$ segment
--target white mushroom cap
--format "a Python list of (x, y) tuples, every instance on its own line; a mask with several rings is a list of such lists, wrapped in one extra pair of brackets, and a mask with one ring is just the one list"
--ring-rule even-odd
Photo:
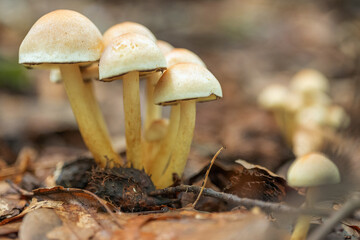
[(273, 84), (263, 89), (263, 90), (259, 95), (258, 99), (258, 103), (263, 107), (266, 109), (272, 109), (281, 108), (285, 107), (287, 101), (288, 95), (288, 90), (285, 86), (278, 84)]
[(163, 53), (164, 55), (170, 52), (174, 47), (169, 43), (165, 41), (161, 40), (157, 40), (156, 42), (158, 46)]
[(327, 124), (335, 128), (343, 127), (347, 127), (348, 126), (350, 122), (350, 118), (342, 107), (337, 105), (334, 105), (329, 107), (327, 117)]
[(148, 141), (158, 141), (162, 139), (163, 139), (166, 134), (169, 123), (168, 119), (157, 119), (153, 121), (152, 121), (151, 125), (146, 130), (144, 136), (145, 140)]
[(307, 126), (312, 127), (323, 126), (326, 124), (328, 116), (327, 115), (328, 112), (327, 107), (319, 105), (314, 105), (316, 106), (312, 106), (304, 108), (303, 108), (297, 112), (296, 117), (296, 122), (301, 126)]
[(296, 74), (291, 81), (291, 87), (294, 91), (298, 91), (303, 93), (310, 92), (318, 92), (322, 91), (324, 92), (328, 91), (329, 87), (329, 84), (327, 79), (323, 74), (316, 70), (310, 69), (304, 69)]
[(122, 35), (129, 33), (134, 33), (142, 35), (147, 37), (150, 39), (155, 42), (156, 38), (150, 30), (144, 26), (138, 23), (132, 22), (124, 22), (115, 25), (109, 28), (103, 35), (103, 40), (105, 47), (109, 45), (114, 39)]
[(162, 76), (155, 87), (154, 94), (154, 100), (155, 104), (166, 105), (175, 104), (179, 101), (196, 99), (198, 101), (208, 101), (217, 99), (222, 97), (222, 90), (219, 82), (212, 74), (212, 73), (205, 68), (197, 64), (187, 63), (180, 63), (169, 68)]
[(38, 20), (32, 27), (21, 44), (19, 51), (19, 63), (28, 65), (48, 63), (77, 63), (98, 61), (103, 49), (102, 37), (100, 32), (94, 24), (89, 19), (77, 12), (69, 10), (56, 10), (45, 15)]
[(101, 57), (99, 64), (99, 74), (100, 80), (107, 81), (111, 81), (116, 79), (120, 76), (132, 71), (137, 71), (145, 73), (165, 70), (167, 65), (165, 58), (161, 51), (156, 44), (156, 43), (145, 36), (133, 33), (128, 33), (117, 38), (109, 45), (105, 49)]
[(173, 65), (180, 63), (191, 63), (198, 64), (204, 67), (206, 67), (204, 63), (196, 54), (189, 50), (182, 48), (174, 48), (174, 49), (165, 55), (166, 60), (169, 68), (170, 67)]
[(317, 186), (335, 184), (340, 182), (340, 174), (338, 169), (334, 163), (321, 153), (310, 153), (299, 158), (295, 160), (293, 164), (290, 167), (287, 175), (287, 179), (290, 186), (299, 187), (313, 187)]
[(315, 128), (311, 128), (304, 126), (297, 128), (293, 136), (293, 150), (294, 154), (298, 157), (308, 154), (312, 152), (319, 151), (324, 141), (324, 138), (319, 129)]

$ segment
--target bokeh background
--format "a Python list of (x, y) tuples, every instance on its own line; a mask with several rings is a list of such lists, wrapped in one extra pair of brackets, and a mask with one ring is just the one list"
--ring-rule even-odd
[[(274, 0), (172, 0), (131, 1), (89, 0), (65, 0), (59, 1), (37, 0), (0, 0), (0, 158), (9, 163), (15, 160), (17, 152), (24, 146), (31, 145), (41, 150), (51, 148), (53, 152), (64, 152), (64, 148), (84, 148), (62, 85), (49, 83), (49, 72), (42, 70), (28, 70), (17, 63), (18, 49), (22, 40), (34, 22), (43, 15), (55, 9), (71, 9), (82, 13), (94, 22), (102, 33), (115, 24), (125, 21), (132, 21), (140, 23), (148, 27), (158, 39), (167, 41), (176, 47), (187, 48), (198, 54), (222, 84), (224, 95), (222, 100), (198, 105), (198, 116), (194, 144), (198, 148), (198, 153), (193, 153), (192, 158), (207, 157), (213, 154), (220, 145), (226, 145), (227, 149), (222, 156), (231, 160), (239, 158), (263, 165), (275, 171), (285, 161), (292, 158), (292, 153), (283, 142), (271, 116), (256, 106), (256, 95), (267, 85), (274, 82), (287, 83), (296, 72), (304, 68), (315, 68), (324, 73), (331, 82), (331, 95), (335, 102), (344, 106), (351, 116), (356, 116), (356, 110), (359, 72), (360, 34), (360, 1), (354, 0), (304, 1)], [(124, 133), (122, 110), (121, 81), (109, 83), (96, 83), (96, 92), (114, 140), (121, 139)], [(355, 129), (357, 122), (353, 119), (350, 129)]]

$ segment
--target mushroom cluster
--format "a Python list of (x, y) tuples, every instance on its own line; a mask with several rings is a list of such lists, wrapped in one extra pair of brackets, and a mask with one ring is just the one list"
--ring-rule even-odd
[[(63, 83), (85, 144), (100, 167), (133, 167), (140, 170), (145, 170), (151, 177), (157, 187), (165, 187), (173, 184), (173, 174), (182, 175), (190, 149), (195, 125), (196, 103), (218, 99), (222, 97), (222, 90), (218, 81), (205, 66), (202, 60), (190, 50), (173, 48), (170, 44), (157, 39), (151, 31), (141, 24), (130, 22), (126, 22), (114, 25), (102, 35), (95, 25), (87, 18), (79, 13), (69, 10), (56, 10), (41, 17), (32, 27), (21, 44), (19, 51), (19, 62), (29, 68), (44, 68), (51, 69), (50, 79), (54, 82), (59, 82)], [(123, 98), (125, 122), (126, 152), (126, 161), (119, 156), (113, 149), (107, 127), (94, 94), (92, 80), (99, 80), (103, 82), (122, 80), (123, 86)], [(143, 125), (141, 120), (139, 79), (146, 79), (146, 115)], [(161, 106), (171, 105), (170, 119), (163, 118)]]
[(341, 106), (334, 104), (328, 94), (329, 88), (329, 84), (327, 79), (321, 72), (311, 69), (304, 69), (296, 74), (290, 81), (290, 87), (278, 84), (272, 84), (265, 88), (260, 94), (258, 100), (259, 104), (264, 108), (272, 112), (281, 131), (288, 145), (292, 147), (294, 154), (299, 157), (314, 151), (318, 151), (321, 147), (323, 143), (323, 133), (327, 131), (335, 131), (340, 128), (346, 127), (349, 123), (349, 118), (345, 111)]

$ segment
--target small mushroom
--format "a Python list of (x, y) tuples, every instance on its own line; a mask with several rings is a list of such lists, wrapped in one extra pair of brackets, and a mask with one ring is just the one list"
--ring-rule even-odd
[[(170, 121), (168, 133), (160, 144), (159, 150), (155, 156), (146, 158), (145, 160), (146, 164), (145, 164), (147, 172), (155, 179), (159, 178), (164, 171), (167, 165), (170, 158), (170, 155), (175, 144), (175, 140), (177, 132), (179, 121), (179, 107), (176, 105), (172, 105), (170, 116)], [(203, 61), (194, 53), (186, 49), (179, 48), (175, 48), (165, 55), (166, 60), (169, 67), (179, 63), (191, 63), (198, 64), (201, 66), (206, 67)]]
[(180, 63), (172, 66), (165, 72), (158, 82), (155, 88), (154, 94), (155, 104), (166, 105), (180, 104), (180, 119), (178, 131), (176, 137), (176, 147), (173, 148), (169, 164), (164, 173), (159, 176), (154, 176), (154, 183), (158, 188), (170, 186), (173, 181), (173, 174), (182, 175), (186, 164), (191, 144), (195, 125), (196, 111), (196, 102), (201, 102), (215, 100), (222, 97), (222, 91), (219, 81), (205, 68), (197, 64), (187, 63)]
[[(292, 165), (291, 165), (287, 174), (287, 179), (290, 186), (297, 187), (307, 187), (306, 200), (305, 206), (312, 207), (315, 202), (317, 194), (320, 190), (320, 187), (326, 185), (336, 184), (340, 182), (340, 174), (338, 169), (334, 163), (321, 153), (314, 152), (296, 159)], [(291, 238), (293, 240), (305, 240), (310, 224), (311, 216), (303, 215), (299, 217)]]
[(111, 27), (107, 30), (105, 32), (103, 35), (103, 41), (106, 48), (113, 40), (122, 35), (129, 33), (134, 33), (142, 35), (146, 37), (155, 42), (156, 42), (156, 38), (152, 32), (147, 28), (145, 26), (138, 23), (132, 22), (122, 22)]
[(103, 167), (122, 164), (122, 160), (118, 154), (114, 151), (110, 141), (109, 134), (99, 107), (94, 96), (91, 82), (87, 83), (83, 81), (79, 66), (84, 66), (99, 60), (103, 47), (102, 38), (101, 34), (95, 25), (86, 17), (74, 11), (68, 10), (56, 10), (45, 15), (38, 20), (32, 27), (21, 44), (19, 51), (19, 63), (23, 64), (30, 67), (39, 66), (43, 68), (59, 68), (68, 97), (82, 136), (86, 145), (94, 157), (95, 161)]
[(101, 81), (111, 81), (123, 78), (123, 93), (125, 121), (125, 131), (127, 147), (126, 151), (128, 163), (132, 165), (134, 168), (143, 169), (142, 158), (141, 135), (141, 120), (140, 105), (139, 82), (139, 76), (165, 70), (166, 68), (166, 61), (162, 53), (155, 43), (155, 42), (145, 36), (133, 33), (128, 33), (115, 38), (105, 49), (101, 57), (99, 65), (99, 76)]
[(174, 47), (169, 43), (165, 41), (161, 40), (157, 40), (156, 42), (158, 46), (163, 53), (164, 55), (170, 52)]
[(328, 80), (323, 74), (316, 70), (312, 69), (304, 69), (296, 74), (293, 78), (290, 83), (290, 86), (293, 91), (298, 92), (303, 95), (303, 98), (305, 102), (305, 105), (313, 105), (313, 103), (317, 101), (318, 96), (316, 96), (320, 93), (323, 93), (328, 91), (329, 89), (329, 85)]
[(264, 89), (262, 91), (259, 95), (258, 100), (259, 105), (265, 109), (273, 113), (277, 124), (279, 126), (280, 130), (288, 144), (291, 145), (291, 133), (289, 129), (289, 124), (290, 124), (287, 113), (287, 105), (289, 97), (289, 90), (284, 86), (280, 84), (273, 84), (268, 86)]
[[(113, 40), (122, 35), (129, 33), (133, 33), (137, 34), (142, 35), (157, 43), (156, 38), (150, 30), (146, 27), (138, 23), (132, 22), (122, 22), (124, 23), (117, 24), (111, 27), (104, 33), (103, 38), (104, 43), (105, 47), (110, 44)], [(153, 95), (154, 87), (159, 78), (160, 78), (161, 74), (160, 72), (154, 72), (146, 76), (146, 105), (145, 110), (146, 108), (145, 125), (145, 131), (149, 127), (153, 120), (160, 118), (161, 114), (160, 107), (153, 104)]]

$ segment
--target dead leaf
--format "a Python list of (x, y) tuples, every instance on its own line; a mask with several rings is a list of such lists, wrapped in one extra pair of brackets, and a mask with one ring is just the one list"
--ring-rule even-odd
[(125, 239), (133, 240), (137, 239), (142, 240), (169, 239), (174, 239), (178, 240), (183, 239), (205, 239), (209, 240), (216, 239), (239, 239), (239, 235), (243, 239), (281, 239), (282, 234), (274, 230), (269, 221), (262, 215), (256, 215), (249, 213), (245, 213), (239, 211), (235, 212), (219, 213), (205, 213), (194, 211), (181, 210), (183, 211), (172, 212), (160, 215), (144, 216), (138, 216), (128, 220), (123, 229), (115, 232), (112, 240)]
[(27, 202), (24, 200), (13, 199), (7, 198), (1, 198), (0, 201), (0, 221), (2, 221), (4, 219), (13, 217), (19, 214), (24, 208)]
[(287, 193), (291, 188), (287, 185), (286, 180), (275, 174), (263, 167), (251, 164), (243, 160), (239, 160), (235, 161), (240, 165), (234, 168), (233, 172), (230, 176), (228, 185), (224, 188), (224, 192), (233, 194), (242, 197), (254, 199), (258, 199), (266, 201), (277, 202), (284, 201)]

